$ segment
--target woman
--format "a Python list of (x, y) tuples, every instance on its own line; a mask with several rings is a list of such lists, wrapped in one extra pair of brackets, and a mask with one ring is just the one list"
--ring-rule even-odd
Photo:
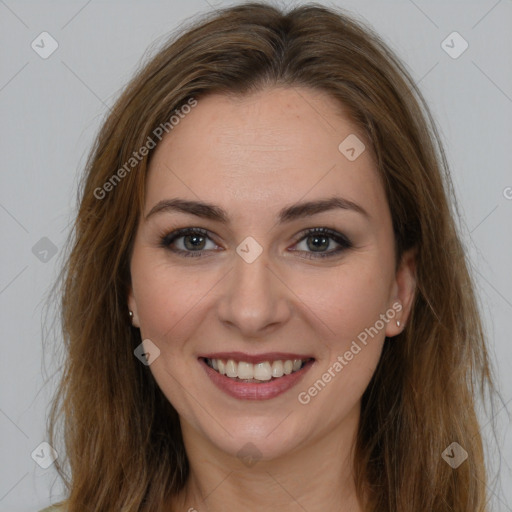
[(476, 385), (492, 387), (488, 358), (471, 280), (450, 208), (452, 192), (443, 152), (427, 107), (407, 72), (377, 36), (339, 12), (316, 5), (297, 7), (286, 14), (268, 5), (253, 3), (217, 11), (170, 42), (138, 73), (117, 102), (101, 130), (87, 167), (69, 260), (63, 274), (63, 326), (68, 360), (53, 408), (49, 435), (55, 446), (57, 414), (62, 410), (71, 478), (57, 460), (57, 468), (69, 488), (63, 511), (247, 510), (446, 511), (485, 511), (487, 500), (482, 442), (475, 411)]

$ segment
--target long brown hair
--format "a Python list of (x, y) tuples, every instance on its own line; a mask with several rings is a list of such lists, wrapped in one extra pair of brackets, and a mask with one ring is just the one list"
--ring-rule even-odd
[[(310, 3), (285, 12), (267, 4), (249, 3), (205, 15), (169, 40), (135, 76), (115, 104), (102, 127), (88, 161), (80, 191), (79, 208), (62, 277), (62, 324), (65, 354), (64, 369), (50, 413), (49, 434), (52, 446), (58, 446), (57, 420), (62, 417), (69, 476), (59, 458), (55, 464), (69, 491), (68, 511), (153, 511), (162, 508), (185, 484), (189, 470), (177, 413), (154, 381), (151, 372), (134, 357), (134, 350), (141, 342), (140, 331), (129, 324), (127, 302), (130, 254), (144, 197), (145, 174), (154, 149), (132, 161), (155, 135), (157, 126), (169, 126), (169, 120), (184, 105), (213, 92), (243, 96), (272, 86), (305, 87), (326, 92), (349, 110), (353, 121), (367, 138), (383, 181), (393, 220), (398, 262), (405, 249), (416, 248), (417, 291), (408, 325), (400, 335), (385, 345), (379, 365), (362, 399), (362, 412), (356, 446), (354, 471), (359, 497), (366, 496), (365, 510), (384, 512), (481, 512), (486, 510), (486, 479), (482, 440), (475, 410), (477, 390), (494, 389), (482, 326), (468, 266), (451, 208), (454, 196), (441, 143), (425, 101), (403, 66), (377, 35), (339, 10)], [(455, 441), (469, 454), (468, 459), (455, 470), (441, 458), (442, 451)]]

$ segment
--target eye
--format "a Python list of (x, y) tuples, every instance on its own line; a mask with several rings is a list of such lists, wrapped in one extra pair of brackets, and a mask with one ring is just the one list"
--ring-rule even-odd
[(186, 257), (195, 257), (202, 256), (203, 251), (213, 249), (207, 247), (207, 241), (211, 242), (215, 248), (216, 246), (211, 239), (208, 232), (201, 228), (184, 228), (172, 232), (161, 238), (161, 246)]
[[(352, 242), (344, 235), (335, 231), (325, 228), (313, 228), (303, 232), (298, 244), (296, 245), (304, 244), (305, 249), (293, 249), (301, 252), (305, 252), (304, 257), (311, 259), (329, 257), (337, 255), (343, 251), (352, 248), (353, 246)], [(332, 241), (339, 246), (329, 251), (325, 251), (332, 245)]]
[[(299, 252), (304, 253), (303, 257), (311, 259), (329, 257), (337, 255), (343, 251), (353, 247), (352, 242), (344, 235), (335, 231), (325, 228), (312, 228), (301, 233), (299, 240), (295, 245), (296, 247), (304, 244), (302, 249), (292, 249), (292, 252)], [(201, 228), (182, 228), (174, 231), (161, 237), (160, 245), (169, 250), (182, 256), (189, 257), (199, 257), (204, 256), (204, 252), (215, 250), (217, 246), (212, 240), (208, 231)], [(213, 246), (207, 247), (209, 241)], [(328, 250), (333, 245), (338, 246)]]

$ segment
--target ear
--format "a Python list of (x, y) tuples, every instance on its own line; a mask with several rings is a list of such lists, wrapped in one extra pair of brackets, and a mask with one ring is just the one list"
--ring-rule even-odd
[(131, 318), (131, 322), (134, 327), (140, 328), (138, 313), (137, 307), (137, 303), (135, 299), (132, 286), (130, 285), (127, 298), (128, 308), (133, 314), (133, 317)]
[[(392, 337), (398, 335), (404, 328), (410, 313), (414, 299), (416, 288), (416, 249), (414, 248), (403, 253), (399, 266), (396, 272), (391, 294), (389, 307), (396, 312), (394, 319), (387, 324), (386, 331), (386, 337)], [(401, 326), (396, 325), (398, 320)]]

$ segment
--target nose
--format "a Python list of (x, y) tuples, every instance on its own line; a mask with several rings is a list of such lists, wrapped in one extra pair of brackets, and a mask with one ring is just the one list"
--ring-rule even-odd
[(223, 281), (222, 290), (217, 309), (219, 319), (227, 326), (238, 331), (238, 335), (247, 338), (260, 338), (279, 328), (291, 317), (292, 309), (292, 293), (286, 286), (282, 277), (269, 263), (265, 251), (254, 261), (249, 263), (236, 254), (233, 268)]

